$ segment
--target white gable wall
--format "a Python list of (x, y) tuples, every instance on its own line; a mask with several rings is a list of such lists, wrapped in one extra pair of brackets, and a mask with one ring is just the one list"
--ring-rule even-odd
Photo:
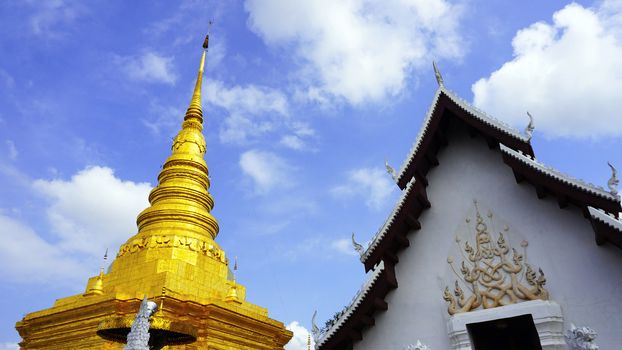
[[(534, 187), (526, 183), (516, 184), (511, 168), (503, 163), (499, 151), (489, 150), (482, 137), (470, 138), (465, 132), (455, 131), (449, 136), (450, 144), (438, 154), (440, 165), (429, 172), (427, 192), (432, 206), (421, 215), (422, 230), (409, 233), (411, 245), (399, 253), (400, 262), (395, 266), (399, 287), (387, 295), (388, 311), (375, 314), (375, 326), (363, 332), (363, 340), (354, 344), (354, 350), (403, 349), (419, 339), (434, 350), (450, 349), (446, 326), (448, 316), (447, 305), (442, 296), (446, 284), (452, 292), (455, 275), (449, 273), (447, 257), (455, 251), (455, 235), (467, 216), (473, 213), (473, 198), (479, 201), (483, 216), (491, 209), (497, 219), (501, 219), (511, 227), (508, 241), (513, 247), (520, 248), (518, 244), (523, 238), (529, 241), (527, 261), (535, 268), (540, 267), (545, 272), (550, 299), (561, 305), (567, 330), (572, 322), (579, 326), (590, 326), (598, 332), (597, 342), (601, 349), (617, 349), (622, 342), (622, 250), (610, 245), (596, 246), (591, 225), (574, 205), (560, 210), (555, 197), (537, 199)], [(474, 232), (459, 233), (473, 242)], [(462, 258), (456, 257), (457, 267)], [(513, 235), (515, 230), (521, 237)]]

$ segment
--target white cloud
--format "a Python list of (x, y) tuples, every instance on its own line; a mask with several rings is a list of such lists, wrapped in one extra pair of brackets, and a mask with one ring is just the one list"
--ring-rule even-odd
[[(51, 200), (46, 210), (48, 224), (53, 234), (42, 235), (26, 223), (0, 213), (0, 237), (11, 244), (0, 245), (0, 272), (14, 281), (25, 283), (53, 283), (67, 285), (84, 283), (86, 276), (97, 274), (97, 266), (106, 248), (113, 252), (119, 245), (136, 232), (135, 219), (139, 212), (148, 206), (147, 197), (150, 190), (150, 184), (124, 181), (116, 177), (111, 169), (103, 167), (89, 167), (77, 173), (69, 180), (36, 180), (31, 184), (34, 190)], [(32, 260), (33, 253), (38, 257)]]
[(149, 107), (151, 118), (147, 119), (143, 118), (142, 121), (144, 126), (148, 128), (153, 134), (160, 135), (163, 133), (169, 133), (168, 136), (173, 135), (176, 131), (180, 129), (185, 111), (181, 106), (163, 105), (155, 101), (152, 101)]
[(285, 135), (280, 139), (280, 144), (288, 148), (290, 148), (296, 150), (300, 150), (304, 149), (305, 145), (301, 138), (296, 135)]
[(225, 109), (229, 114), (224, 121), (220, 130), (220, 140), (225, 143), (243, 143), (280, 128), (287, 124), (289, 109), (287, 97), (281, 91), (266, 87), (253, 85), (226, 87), (221, 81), (213, 80), (207, 80), (203, 86), (204, 91), (203, 95), (204, 101), (212, 105)]
[(239, 164), (244, 174), (248, 176), (253, 180), (256, 194), (264, 194), (278, 187), (289, 187), (292, 183), (291, 173), (294, 169), (285, 160), (273, 153), (259, 150), (249, 150), (240, 155)]
[(138, 56), (116, 56), (114, 59), (119, 67), (127, 74), (130, 79), (155, 83), (164, 83), (174, 85), (177, 79), (177, 75), (174, 71), (173, 64), (173, 57), (164, 56), (157, 53), (148, 51)]
[(19, 346), (18, 343), (10, 342), (2, 342), (4, 343), (0, 343), (0, 350), (19, 350)]
[(47, 217), (55, 234), (60, 238), (59, 246), (64, 249), (99, 255), (107, 248), (112, 248), (118, 246), (136, 232), (136, 215), (148, 206), (147, 197), (152, 186), (147, 183), (137, 183), (130, 181), (124, 181), (114, 176), (113, 170), (107, 167), (88, 167), (74, 175), (69, 181), (61, 180), (35, 180), (32, 187), (49, 199), (51, 203), (47, 210)]
[(330, 245), (332, 249), (336, 250), (338, 252), (343, 254), (356, 256), (357, 254), (353, 247), (351, 240), (352, 239), (342, 238), (344, 239), (339, 239), (332, 241)]
[(18, 151), (16, 147), (14, 142), (11, 140), (6, 140), (5, 142), (7, 146), (9, 159), (14, 161), (15, 160), (17, 159), (18, 155)]
[(279, 142), (282, 146), (295, 150), (302, 151), (315, 151), (315, 149), (308, 146), (306, 139), (313, 138), (315, 135), (315, 130), (305, 123), (300, 122), (296, 122), (291, 125), (292, 133), (282, 136)]
[(515, 125), (523, 127), (527, 124), (526, 110), (534, 114), (536, 129), (552, 137), (593, 137), (622, 135), (622, 129), (618, 109), (622, 96), (622, 2), (605, 1), (599, 9), (589, 9), (575, 3), (568, 5), (553, 15), (553, 23), (538, 22), (517, 32), (512, 42), (515, 57), (488, 77), (480, 79), (472, 87), (475, 105), (497, 117)]
[(366, 204), (369, 208), (377, 210), (384, 206), (395, 187), (394, 183), (390, 180), (390, 176), (382, 169), (378, 168), (362, 168), (351, 170), (348, 175), (347, 183), (333, 187), (330, 192), (336, 198), (352, 197), (363, 198)]
[(75, 276), (86, 276), (90, 273), (94, 275), (97, 271), (87, 271), (77, 258), (68, 254), (57, 246), (42, 239), (38, 234), (25, 224), (0, 213), (0, 235), (3, 241), (12, 243), (0, 245), (0, 272), (11, 280), (24, 283), (44, 283), (52, 281), (59, 281), (59, 284), (69, 284), (77, 282)]
[(352, 1), (319, 0), (306, 2), (283, 0), (247, 0), (244, 5), (249, 14), (249, 27), (271, 45), (279, 45), (286, 49), (293, 48), (295, 57), (302, 63), (299, 75), (307, 86), (307, 98), (323, 102), (328, 97), (335, 97), (356, 105), (369, 101), (378, 101), (399, 94), (404, 87), (408, 76), (414, 68), (424, 65), (427, 70), (432, 58), (460, 58), (463, 52), (462, 41), (457, 30), (461, 9), (445, 0), (418, 1), (414, 0)]
[(58, 38), (62, 36), (65, 29), (63, 26), (70, 25), (84, 13), (85, 9), (80, 2), (61, 0), (54, 0), (50, 1), (35, 1), (29, 2), (35, 10), (28, 20), (33, 33), (36, 35), (49, 38)]
[[(285, 347), (285, 350), (307, 350), (308, 346), (308, 341), (310, 333), (304, 326), (300, 325), (298, 321), (294, 321), (288, 324), (286, 328), (294, 333), (292, 338)], [(314, 349), (315, 343), (311, 336), (311, 348)]]

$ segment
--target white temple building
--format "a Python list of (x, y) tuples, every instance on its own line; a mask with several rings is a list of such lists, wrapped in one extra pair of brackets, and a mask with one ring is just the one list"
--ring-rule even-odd
[(568, 176), (539, 162), (530, 143), (533, 124), (521, 133), (478, 110), (447, 89), (436, 69), (439, 87), (412, 148), (400, 170), (392, 174), (402, 193), (391, 213), (366, 249), (357, 246), (368, 278), (350, 304), (321, 330), (313, 323), (317, 350), (459, 349), (495, 350), (514, 349), (622, 349), (622, 223), (617, 216), (622, 211), (614, 167), (606, 190)]

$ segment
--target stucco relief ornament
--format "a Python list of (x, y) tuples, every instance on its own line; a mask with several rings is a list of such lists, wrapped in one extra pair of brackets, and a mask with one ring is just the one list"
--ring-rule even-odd
[(585, 326), (581, 327), (577, 327), (573, 324), (571, 324), (571, 329), (567, 330), (565, 335), (566, 341), (571, 347), (574, 350), (598, 350), (599, 346), (594, 343), (595, 339), (597, 335), (596, 331), (590, 328)]
[(611, 194), (615, 196), (618, 195), (618, 191), (617, 187), (619, 184), (619, 180), (617, 176), (617, 171), (615, 167), (609, 162), (607, 162), (608, 166), (611, 168), (612, 174), (607, 184)]
[(533, 116), (527, 111), (527, 114), (529, 118), (529, 123), (525, 129), (525, 133), (529, 141), (530, 140), (531, 140), (533, 134), (534, 128), (535, 130), (534, 120)]
[(411, 344), (404, 348), (404, 350), (431, 350), (431, 348), (426, 345), (421, 343), (420, 340), (417, 340), (417, 343), (413, 345), (414, 344)]
[(359, 255), (359, 257), (362, 257), (364, 253), (364, 249), (363, 246), (355, 241), (355, 235), (353, 231), (351, 238), (353, 246), (355, 250)]
[[(464, 258), (459, 266), (460, 273), (455, 269), (453, 257), (448, 257), (447, 261), (454, 273), (458, 278), (454, 284), (453, 296), (448, 286), (444, 289), (443, 299), (449, 304), (448, 311), (449, 315), (475, 310), (481, 307), (485, 309), (517, 303), (523, 301), (540, 299), (548, 300), (548, 292), (544, 287), (546, 280), (544, 274), (540, 268), (537, 274), (532, 267), (523, 260), (526, 255), (527, 241), (522, 242), (523, 253), (512, 247), (506, 241), (504, 234), (500, 232), (495, 236), (488, 231), (488, 227), (481, 215), (476, 202), (476, 221), (475, 225), (476, 235), (474, 248), (467, 239), (461, 247), (461, 239), (455, 239), (461, 254)], [(492, 212), (488, 216), (492, 221)], [(466, 292), (461, 286), (466, 287)]]
[(123, 350), (148, 350), (150, 349), (148, 344), (150, 336), (149, 331), (150, 325), (149, 318), (159, 308), (155, 302), (147, 300), (146, 295), (141, 303), (139, 310), (133, 323), (130, 332), (127, 337), (127, 343)]

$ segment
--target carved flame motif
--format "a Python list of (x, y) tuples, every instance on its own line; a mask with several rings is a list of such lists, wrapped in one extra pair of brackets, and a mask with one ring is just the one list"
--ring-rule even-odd
[[(460, 249), (464, 259), (459, 266), (459, 274), (453, 264), (454, 260), (451, 256), (447, 260), (451, 268), (459, 279), (455, 281), (453, 295), (447, 286), (444, 291), (443, 299), (449, 303), (448, 312), (451, 315), (458, 313), (471, 311), (481, 307), (485, 309), (517, 303), (523, 301), (539, 299), (548, 300), (548, 292), (544, 287), (546, 280), (544, 274), (540, 268), (537, 274), (532, 267), (523, 260), (526, 253), (527, 241), (522, 241), (523, 254), (510, 246), (501, 231), (494, 239), (477, 208), (476, 215), (476, 236), (474, 248), (467, 240)], [(468, 291), (462, 289), (461, 284), (467, 287)], [(460, 245), (460, 238), (455, 240)], [(492, 218), (492, 214), (488, 214), (489, 218)]]

